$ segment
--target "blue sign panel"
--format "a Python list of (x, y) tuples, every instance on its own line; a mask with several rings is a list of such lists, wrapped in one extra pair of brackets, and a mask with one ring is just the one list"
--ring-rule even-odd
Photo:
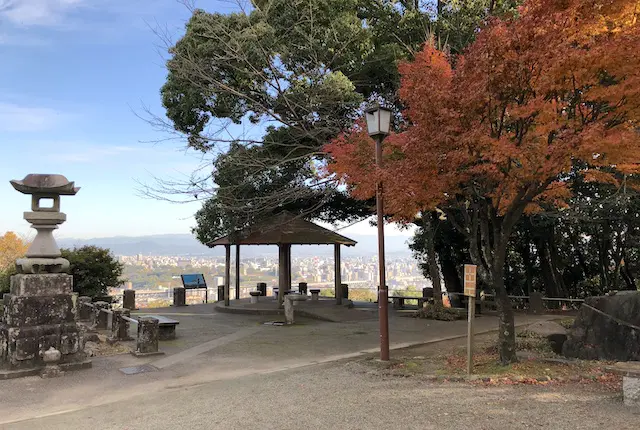
[(183, 274), (181, 276), (183, 285), (185, 289), (191, 289), (206, 288), (207, 286), (203, 274)]

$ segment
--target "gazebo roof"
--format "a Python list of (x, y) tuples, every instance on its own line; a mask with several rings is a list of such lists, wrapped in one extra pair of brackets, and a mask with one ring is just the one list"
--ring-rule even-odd
[(207, 243), (207, 246), (212, 247), (219, 245), (271, 245), (286, 244), (309, 245), (339, 244), (349, 246), (355, 246), (357, 242), (328, 229), (284, 211), (276, 215), (271, 219)]

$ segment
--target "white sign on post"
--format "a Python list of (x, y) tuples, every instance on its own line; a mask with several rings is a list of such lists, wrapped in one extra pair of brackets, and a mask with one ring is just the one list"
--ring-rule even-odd
[(476, 288), (476, 281), (477, 267), (474, 265), (464, 265), (464, 295), (468, 297), (468, 319), (467, 360), (467, 372), (470, 376), (472, 372), (473, 362), (473, 323), (475, 316)]

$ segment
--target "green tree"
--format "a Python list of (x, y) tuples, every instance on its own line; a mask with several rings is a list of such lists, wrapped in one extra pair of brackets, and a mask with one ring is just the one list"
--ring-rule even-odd
[[(350, 126), (359, 114), (363, 101), (383, 98), (393, 104), (399, 85), (398, 62), (412, 58), (426, 40), (434, 36), (447, 42), (453, 52), (460, 52), (489, 14), (511, 8), (512, 1), (479, 0), (442, 2), (439, 17), (416, 1), (378, 0), (254, 0), (252, 11), (220, 15), (196, 9), (187, 25), (184, 37), (171, 47), (167, 81), (161, 92), (169, 123), (155, 122), (186, 136), (189, 148), (214, 155), (213, 174), (196, 174), (185, 183), (164, 181), (147, 193), (162, 198), (175, 193), (206, 200), (196, 217), (197, 225), (194, 232), (200, 241), (205, 242), (238, 229), (283, 209), (325, 221), (354, 221), (372, 214), (373, 202), (356, 202), (332, 180), (317, 180), (317, 172), (324, 164), (323, 145)], [(233, 135), (228, 126), (232, 124), (257, 124), (260, 131)], [(461, 31), (465, 37), (454, 38)]]
[(79, 295), (93, 297), (106, 295), (109, 288), (116, 287), (122, 282), (120, 278), (125, 267), (111, 254), (110, 250), (93, 246), (84, 246), (79, 248), (61, 250), (62, 257), (70, 261), (70, 269), (69, 273), (73, 275), (74, 289)]

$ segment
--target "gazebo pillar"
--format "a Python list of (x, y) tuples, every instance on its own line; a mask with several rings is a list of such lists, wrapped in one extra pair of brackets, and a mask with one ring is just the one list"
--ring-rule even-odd
[(278, 244), (278, 252), (279, 256), (278, 261), (278, 301), (279, 307), (282, 307), (284, 298), (284, 292), (287, 284), (288, 276), (288, 272), (287, 263), (288, 261), (287, 246), (291, 246), (286, 244)]
[(235, 271), (235, 299), (238, 300), (240, 299), (240, 245), (236, 243)]
[(231, 261), (230, 263), (231, 257), (231, 245), (226, 243), (225, 248), (225, 277), (224, 292), (224, 296), (225, 306), (230, 306), (230, 299), (229, 295), (230, 291), (230, 269)]
[(287, 282), (286, 291), (290, 291), (291, 290), (292, 280), (292, 274), (291, 251), (292, 245), (288, 243), (287, 248)]
[(342, 285), (341, 276), (341, 253), (340, 244), (334, 244), (334, 263), (335, 277), (334, 275), (335, 284), (334, 291), (335, 289), (336, 304), (341, 306), (342, 302), (342, 292), (341, 283)]

